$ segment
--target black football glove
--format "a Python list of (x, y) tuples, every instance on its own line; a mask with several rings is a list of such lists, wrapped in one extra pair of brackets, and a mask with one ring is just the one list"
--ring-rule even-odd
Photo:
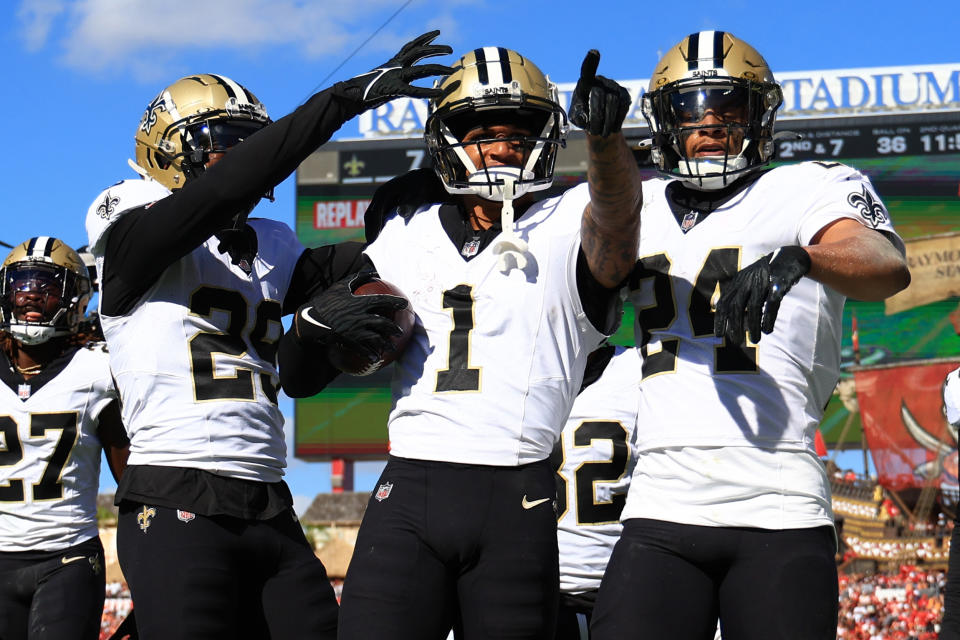
[(378, 359), (382, 352), (392, 347), (391, 336), (402, 336), (402, 330), (396, 323), (378, 313), (387, 313), (406, 308), (408, 303), (406, 299), (388, 294), (354, 295), (353, 290), (378, 276), (375, 272), (361, 272), (338, 281), (299, 308), (294, 319), (294, 334), (301, 344), (328, 346), (335, 344), (369, 354), (373, 360)]
[(595, 74), (601, 57), (597, 50), (591, 49), (584, 58), (581, 69), (581, 74), (572, 95), (569, 111), (569, 118), (571, 123), (593, 135), (605, 137), (620, 131), (622, 124), (631, 104), (630, 96), (627, 90), (614, 81)]
[(721, 293), (714, 318), (714, 334), (718, 337), (725, 337), (734, 344), (744, 344), (745, 333), (749, 332), (750, 340), (755, 343), (759, 342), (762, 332), (768, 334), (772, 332), (782, 299), (787, 293), (811, 268), (810, 256), (801, 246), (785, 246), (764, 256), (740, 271), (728, 281), (721, 284)]
[(364, 223), (367, 243), (374, 242), (390, 213), (395, 209), (404, 219), (409, 219), (420, 206), (434, 203), (453, 202), (453, 196), (447, 192), (433, 168), (421, 168), (398, 176), (378, 187), (364, 215)]
[(411, 84), (412, 81), (432, 76), (444, 76), (452, 74), (454, 69), (448, 66), (436, 64), (415, 65), (421, 59), (453, 53), (451, 47), (444, 45), (435, 45), (430, 42), (439, 35), (438, 29), (424, 34), (405, 44), (395, 56), (380, 66), (369, 72), (340, 83), (336, 87), (339, 93), (356, 102), (360, 110), (372, 109), (398, 97), (432, 98), (444, 94), (440, 89), (421, 87)]

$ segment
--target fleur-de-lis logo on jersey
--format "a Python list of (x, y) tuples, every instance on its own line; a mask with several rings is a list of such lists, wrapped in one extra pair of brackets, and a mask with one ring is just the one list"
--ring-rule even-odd
[(156, 516), (156, 509), (152, 507), (143, 506), (141, 512), (137, 514), (137, 521), (142, 531), (145, 533), (151, 524), (151, 519)]
[(869, 224), (873, 228), (875, 228), (887, 220), (887, 213), (882, 203), (874, 199), (871, 193), (863, 185), (861, 193), (852, 193), (848, 196), (847, 200), (850, 205), (857, 209), (859, 213)]
[(141, 120), (139, 126), (139, 130), (147, 134), (156, 123), (158, 111), (166, 111), (166, 105), (162, 91), (147, 107)]
[(108, 219), (114, 213), (116, 205), (119, 203), (119, 198), (110, 196), (112, 195), (108, 191), (105, 196), (103, 202), (100, 203), (97, 208), (97, 214), (104, 219)]

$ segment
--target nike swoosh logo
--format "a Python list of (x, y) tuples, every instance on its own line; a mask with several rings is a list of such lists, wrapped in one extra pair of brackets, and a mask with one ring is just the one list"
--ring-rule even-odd
[(309, 311), (314, 307), (308, 307), (301, 310), (300, 315), (303, 320), (321, 328), (328, 330), (333, 330), (328, 326), (315, 320), (309, 316)]
[(62, 556), (61, 561), (64, 565), (80, 560), (85, 559), (85, 556), (78, 556), (76, 557), (69, 558), (63, 557)]
[(526, 495), (524, 495), (522, 501), (522, 507), (525, 509), (530, 509), (535, 507), (546, 502), (550, 501), (550, 498), (544, 498), (531, 501), (528, 500)]

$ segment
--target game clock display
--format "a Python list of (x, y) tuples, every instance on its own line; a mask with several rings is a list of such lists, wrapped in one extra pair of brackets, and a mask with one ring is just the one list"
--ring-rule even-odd
[(915, 156), (960, 153), (960, 112), (940, 121), (922, 117), (908, 119), (903, 117), (891, 121), (890, 117), (864, 118), (851, 119), (846, 123), (841, 119), (835, 119), (828, 124), (821, 120), (814, 124), (800, 121), (787, 121), (779, 124), (778, 131), (791, 131), (800, 135), (800, 139), (781, 139), (776, 142), (776, 159), (786, 161), (828, 159)]

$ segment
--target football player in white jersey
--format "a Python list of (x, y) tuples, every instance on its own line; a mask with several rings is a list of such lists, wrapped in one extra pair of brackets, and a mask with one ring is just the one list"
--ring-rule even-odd
[(532, 193), (550, 187), (557, 150), (568, 126), (555, 86), (529, 59), (505, 48), (485, 47), (466, 54), (439, 84), (444, 96), (433, 100), (424, 136), (448, 198), (426, 203), (410, 215), (389, 214), (366, 251), (374, 269), (406, 294), (417, 317), (411, 342), (397, 362), (389, 427), (391, 454), (364, 517), (341, 597), (340, 639), (443, 639), (452, 625), (463, 638), (546, 638), (554, 634), (558, 592), (555, 484), (548, 457), (579, 389), (586, 357), (616, 324), (619, 286), (633, 267), (642, 196), (639, 171), (620, 129), (631, 100), (622, 86), (595, 74), (600, 54), (588, 53), (571, 104), (571, 121), (589, 132), (590, 180), (555, 197), (535, 202)]
[(636, 459), (635, 447), (641, 370), (638, 350), (628, 347), (605, 345), (589, 355), (580, 392), (574, 402), (567, 422), (550, 458), (557, 475), (560, 604), (556, 640), (589, 640), (589, 625), (599, 586), (611, 554), (622, 528), (620, 518)]
[(653, 135), (652, 157), (664, 177), (645, 182), (638, 269), (631, 277), (630, 295), (637, 311), (637, 343), (643, 356), (638, 438), (639, 457), (622, 516), (625, 525), (601, 585), (592, 625), (594, 640), (633, 638), (712, 639), (718, 614), (724, 639), (834, 638), (837, 609), (836, 545), (828, 478), (814, 448), (814, 432), (839, 375), (842, 308), (846, 297), (881, 301), (910, 282), (902, 244), (867, 176), (837, 162), (806, 162), (764, 170), (774, 151), (773, 125), (783, 95), (763, 57), (746, 43), (723, 31), (702, 31), (681, 40), (656, 67), (642, 105)]
[(451, 72), (447, 65), (417, 64), (423, 58), (450, 53), (450, 47), (431, 43), (439, 32), (430, 32), (406, 44), (396, 56), (378, 69), (320, 91), (288, 116), (271, 123), (261, 102), (242, 85), (215, 73), (188, 76), (167, 87), (148, 105), (136, 133), (136, 163), (130, 163), (143, 179), (125, 180), (101, 192), (88, 211), (87, 230), (100, 277), (99, 311), (131, 441), (129, 467), (118, 488), (118, 555), (136, 605), (138, 631), (143, 638), (334, 638), (338, 606), (325, 572), (305, 538), (282, 478), (286, 464), (283, 418), (277, 404), (277, 343), (282, 333), (281, 316), (296, 309), (318, 291), (329, 294), (318, 302), (328, 337), (373, 348), (399, 327), (368, 311), (371, 306), (405, 307), (406, 301), (391, 297), (353, 298), (331, 284), (356, 271), (359, 244), (305, 250), (285, 223), (246, 217), (250, 210), (347, 120), (396, 96), (432, 97), (440, 91), (409, 84), (418, 79)]
[[(943, 602), (944, 606), (939, 637), (943, 640), (960, 640), (960, 524), (955, 518), (950, 543), (949, 564)], [(943, 390), (944, 409), (948, 423), (955, 429), (960, 427), (960, 368), (950, 372), (946, 377)]]
[(98, 534), (96, 502), (99, 484), (101, 450), (105, 451), (114, 478), (119, 478), (125, 466), (129, 442), (120, 419), (118, 399), (104, 345), (80, 328), (91, 288), (86, 268), (77, 253), (58, 239), (40, 235), (13, 248), (0, 269), (0, 494), (0, 639), (13, 640), (39, 638), (55, 640), (98, 639), (104, 599), (104, 551)]

